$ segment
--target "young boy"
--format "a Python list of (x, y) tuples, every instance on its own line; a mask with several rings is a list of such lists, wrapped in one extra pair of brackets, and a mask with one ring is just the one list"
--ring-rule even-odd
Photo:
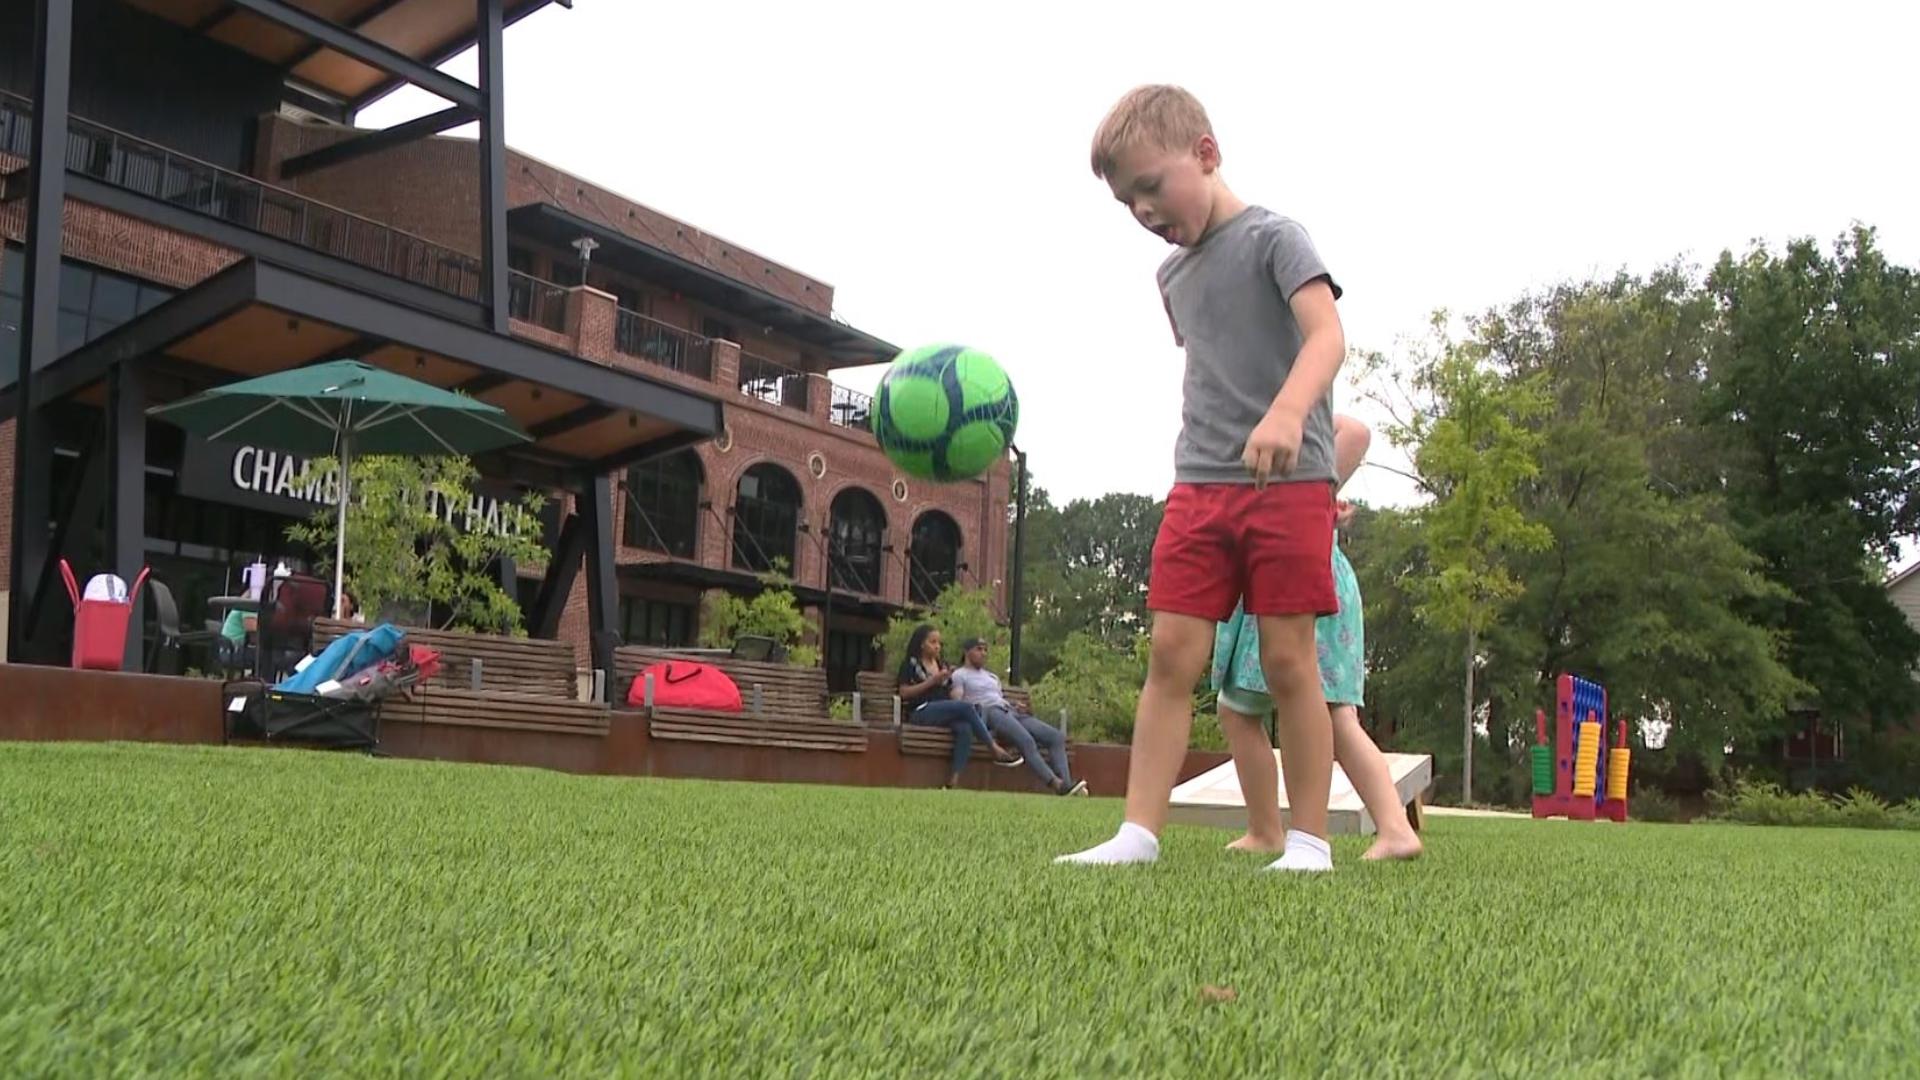
[(1152, 863), (1191, 729), (1191, 691), (1208, 668), (1216, 623), (1229, 617), (1241, 597), (1259, 624), (1262, 669), (1275, 704), (1293, 822), (1283, 854), (1270, 869), (1321, 872), (1332, 868), (1326, 829), (1333, 737), (1321, 691), (1314, 644), (1314, 619), (1338, 611), (1331, 569), (1334, 467), (1329, 393), (1346, 348), (1335, 302), (1341, 292), (1298, 223), (1239, 199), (1220, 176), (1221, 150), (1202, 105), (1176, 86), (1145, 86), (1126, 94), (1102, 122), (1093, 142), (1092, 167), (1140, 225), (1178, 248), (1159, 268), (1159, 285), (1176, 340), (1187, 352), (1182, 428), (1175, 451), (1175, 479), (1155, 545), (1147, 605), (1154, 613), (1148, 677), (1137, 709), (1124, 822), (1112, 840), (1057, 861), (1086, 864)]

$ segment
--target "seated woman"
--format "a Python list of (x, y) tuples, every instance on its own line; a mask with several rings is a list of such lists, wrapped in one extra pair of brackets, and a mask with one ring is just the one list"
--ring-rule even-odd
[(971, 755), (975, 736), (990, 746), (998, 763), (1006, 765), (1021, 765), (1025, 760), (1005, 750), (993, 737), (978, 709), (952, 697), (951, 670), (940, 661), (941, 635), (931, 624), (921, 624), (913, 631), (898, 673), (899, 691), (906, 722), (926, 726), (945, 726), (953, 733), (953, 743), (947, 787), (956, 787)]

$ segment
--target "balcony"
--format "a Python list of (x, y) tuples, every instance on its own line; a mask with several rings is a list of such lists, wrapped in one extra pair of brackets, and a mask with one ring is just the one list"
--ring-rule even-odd
[(558, 285), (538, 279), (517, 271), (509, 271), (509, 316), (560, 334), (564, 332), (568, 290)]
[(671, 370), (689, 374), (704, 380), (712, 380), (712, 352), (710, 340), (683, 329), (627, 309), (616, 310), (615, 347), (618, 352)]
[(766, 403), (803, 412), (808, 410), (808, 379), (805, 373), (754, 354), (741, 352), (737, 388), (744, 395)]
[(874, 398), (866, 394), (835, 384), (832, 389), (832, 397), (829, 413), (830, 422), (838, 426), (868, 431)]
[[(71, 116), (66, 159), (68, 171), (108, 185), (464, 300), (477, 301), (482, 293), (482, 265), (476, 258), (372, 220), (174, 152), (162, 146)], [(26, 99), (0, 91), (0, 151), (25, 160), (31, 149), (32, 103)], [(7, 197), (25, 197), (23, 170), (8, 178)]]

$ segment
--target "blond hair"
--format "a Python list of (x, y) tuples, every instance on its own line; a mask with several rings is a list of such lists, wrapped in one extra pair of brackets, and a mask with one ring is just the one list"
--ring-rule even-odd
[(1091, 166), (1095, 175), (1105, 180), (1115, 168), (1118, 157), (1131, 148), (1144, 144), (1163, 151), (1187, 149), (1201, 137), (1213, 135), (1210, 121), (1204, 108), (1195, 96), (1181, 87), (1169, 85), (1144, 85), (1131, 90), (1116, 103), (1098, 127), (1092, 143)]

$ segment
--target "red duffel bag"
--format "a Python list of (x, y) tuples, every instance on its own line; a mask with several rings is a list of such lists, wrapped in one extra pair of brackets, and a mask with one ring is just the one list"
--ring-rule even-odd
[(724, 672), (708, 664), (684, 660), (670, 660), (654, 664), (635, 679), (629, 690), (626, 702), (633, 707), (644, 707), (646, 679), (651, 676), (653, 683), (653, 704), (659, 707), (699, 709), (732, 712), (742, 712), (743, 702), (739, 688)]

